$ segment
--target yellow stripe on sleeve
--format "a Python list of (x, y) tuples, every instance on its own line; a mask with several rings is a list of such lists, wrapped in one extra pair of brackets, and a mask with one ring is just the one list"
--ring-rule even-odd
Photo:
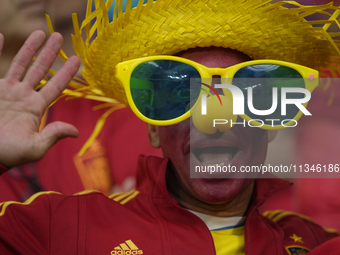
[(39, 192), (33, 195), (27, 200), (24, 202), (11, 201), (0, 203), (0, 207), (2, 207), (0, 212), (0, 216), (3, 216), (5, 213), (8, 206), (15, 204), (26, 205), (30, 204), (38, 197), (42, 195), (49, 194), (57, 194), (61, 195), (61, 193), (53, 191), (50, 191), (46, 192)]

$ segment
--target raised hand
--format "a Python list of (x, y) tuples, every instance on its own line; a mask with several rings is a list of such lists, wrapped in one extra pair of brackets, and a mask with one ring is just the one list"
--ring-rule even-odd
[[(55, 122), (48, 124), (39, 134), (39, 127), (42, 116), (47, 108), (60, 94), (78, 70), (81, 61), (76, 57), (71, 57), (54, 77), (39, 91), (34, 91), (39, 83), (44, 77), (53, 63), (62, 45), (63, 40), (61, 35), (57, 33), (52, 34), (49, 38), (36, 59), (31, 66), (31, 60), (45, 42), (46, 36), (42, 31), (37, 31), (32, 33), (13, 60), (4, 78), (0, 80), (0, 163), (8, 167), (14, 166), (41, 159), (49, 149), (59, 140), (66, 137), (78, 137), (78, 131), (75, 127), (69, 124), (61, 122)], [(3, 36), (0, 33), (0, 56), (4, 40)]]

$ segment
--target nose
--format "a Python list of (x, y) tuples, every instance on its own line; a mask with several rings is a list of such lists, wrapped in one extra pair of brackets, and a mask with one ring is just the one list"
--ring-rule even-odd
[[(231, 99), (223, 95), (219, 95), (221, 102), (217, 95), (206, 97), (206, 100), (204, 99), (206, 95), (202, 95), (193, 110), (192, 118), (194, 126), (201, 132), (207, 134), (214, 134), (218, 131), (220, 132), (224, 132), (232, 128), (232, 123), (235, 123), (237, 119), (237, 115), (233, 115), (233, 105)], [(204, 114), (204, 107), (206, 110), (206, 114)], [(206, 101), (206, 103), (203, 102)]]
[[(211, 85), (213, 87), (215, 87), (215, 84), (221, 84), (221, 76), (219, 75), (214, 75), (212, 76)], [(217, 88), (215, 89), (219, 95), (223, 95), (223, 92), (221, 88)]]

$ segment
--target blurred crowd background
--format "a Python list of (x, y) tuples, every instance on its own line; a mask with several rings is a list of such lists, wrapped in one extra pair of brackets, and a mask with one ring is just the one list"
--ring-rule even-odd
[[(135, 182), (135, 173), (139, 154), (162, 156), (161, 150), (152, 148), (149, 144), (146, 125), (133, 114), (129, 108), (120, 109), (110, 115), (101, 133), (83, 156), (77, 154), (92, 132), (98, 119), (105, 113), (105, 109), (96, 110), (93, 108), (101, 103), (84, 99), (74, 99), (72, 100), (60, 100), (47, 111), (41, 123), (41, 128), (49, 122), (59, 120), (71, 123), (79, 129), (81, 136), (77, 139), (65, 139), (61, 141), (48, 152), (45, 158), (37, 162), (13, 168), (0, 178), (0, 202), (9, 200), (24, 201), (36, 192), (52, 190), (71, 195), (85, 189), (98, 190), (107, 195), (120, 191), (128, 191), (134, 188)], [(269, 146), (269, 151), (266, 164), (276, 165), (305, 164), (340, 164), (340, 89), (335, 85), (332, 90), (317, 89), (313, 93), (308, 108), (313, 116), (301, 118), (297, 127), (279, 131), (277, 137)], [(50, 14), (55, 30), (64, 36), (64, 44), (63, 49), (68, 56), (73, 55), (71, 35), (73, 31), (71, 13), (78, 13), (79, 21), (84, 17), (87, 0), (0, 0), (0, 32), (5, 36), (5, 43), (0, 63), (0, 77), (3, 77), (12, 59), (30, 33), (38, 29), (43, 30), (49, 35), (45, 14)], [(292, 179), (293, 187), (276, 194), (260, 209), (264, 211), (279, 209), (298, 212), (313, 218), (322, 226), (340, 229), (340, 203), (337, 196), (340, 189), (340, 178), (329, 179), (312, 178), (308, 179)], [(320, 4), (327, 4), (329, 0), (298, 0), (297, 2), (307, 5)], [(52, 69), (58, 70), (63, 63), (59, 58)], [(334, 99), (330, 107), (328, 103), (329, 99), (334, 94)], [(340, 0), (335, 0), (333, 5), (340, 5)]]

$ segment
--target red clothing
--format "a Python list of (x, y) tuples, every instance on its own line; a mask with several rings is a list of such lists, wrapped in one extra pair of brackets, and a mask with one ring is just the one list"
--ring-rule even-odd
[[(187, 254), (204, 255), (215, 254), (214, 244), (210, 232), (203, 221), (193, 214), (179, 206), (176, 200), (170, 196), (166, 188), (165, 175), (168, 160), (154, 157), (140, 157), (140, 168), (137, 174), (137, 191), (133, 191), (127, 194), (118, 194), (110, 198), (98, 193), (90, 193), (81, 195), (67, 196), (53, 193), (37, 196), (29, 205), (13, 204), (2, 204), (0, 208), (0, 254), (6, 254), (101, 254), (105, 255), (114, 254), (176, 254), (180, 255)], [(255, 183), (255, 187), (247, 215), (245, 230), (245, 254), (258, 255), (274, 254), (279, 255), (289, 254), (286, 247), (302, 247), (309, 250), (336, 236), (323, 230), (321, 227), (306, 219), (292, 215), (282, 217), (276, 222), (260, 214), (256, 208), (272, 193), (289, 185), (287, 181), (276, 179), (257, 179)], [(299, 237), (298, 241), (291, 238), (294, 236)], [(277, 217), (275, 213), (270, 216)]]
[[(303, 116), (299, 121), (298, 126), (294, 129), (296, 133), (295, 152), (295, 157), (294, 162), (297, 166), (307, 164), (311, 166), (334, 164), (339, 164), (340, 144), (340, 87), (334, 83), (332, 88), (325, 92), (320, 89), (315, 90), (312, 95), (312, 99), (308, 105), (308, 109), (312, 114), (312, 116)], [(278, 193), (271, 197), (262, 210), (276, 209), (293, 210), (315, 219), (318, 223), (324, 227), (336, 228), (340, 231), (340, 205), (338, 197), (340, 184), (340, 178), (317, 178), (303, 179), (299, 178), (294, 180), (294, 188)], [(334, 100), (329, 107), (327, 103), (331, 97), (334, 92)]]
[(332, 255), (338, 255), (340, 250), (340, 237), (338, 237), (333, 239), (332, 239), (324, 243), (307, 254), (310, 255), (319, 255), (323, 254)]

